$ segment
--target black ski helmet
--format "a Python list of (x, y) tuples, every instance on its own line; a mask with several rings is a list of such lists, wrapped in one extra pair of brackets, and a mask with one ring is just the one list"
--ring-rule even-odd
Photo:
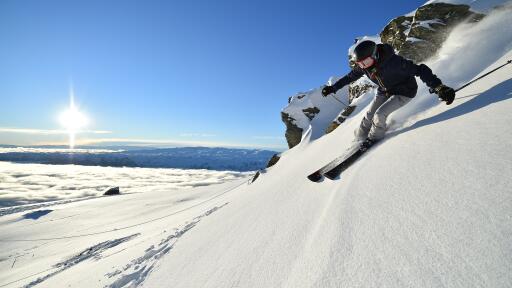
[(353, 61), (357, 62), (362, 60), (370, 56), (376, 57), (376, 43), (372, 41), (368, 40), (367, 40), (360, 42), (355, 48), (353, 52)]

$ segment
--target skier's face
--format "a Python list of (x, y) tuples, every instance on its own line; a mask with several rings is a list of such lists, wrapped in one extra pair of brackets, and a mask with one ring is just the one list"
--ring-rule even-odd
[(374, 65), (376, 61), (372, 56), (369, 56), (361, 60), (356, 62), (356, 63), (360, 68), (365, 69), (366, 69)]

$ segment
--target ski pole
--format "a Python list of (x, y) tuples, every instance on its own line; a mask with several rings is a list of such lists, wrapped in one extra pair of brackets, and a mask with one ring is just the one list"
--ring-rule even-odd
[(462, 89), (479, 80), (483, 78), (501, 68), (507, 65), (512, 63), (512, 60), (508, 60), (506, 63), (494, 69), (479, 77), (467, 83), (455, 90), (455, 92), (457, 92)]
[(335, 93), (333, 93), (329, 94), (333, 96), (332, 97), (346, 107), (348, 107), (350, 106), (346, 104), (340, 100), (335, 96)]

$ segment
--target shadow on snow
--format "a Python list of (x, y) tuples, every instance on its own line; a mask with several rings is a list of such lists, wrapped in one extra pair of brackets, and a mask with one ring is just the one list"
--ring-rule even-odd
[[(468, 101), (451, 109), (429, 118), (421, 120), (411, 126), (396, 131), (389, 134), (388, 137), (392, 137), (422, 127), (452, 119), (476, 111), (489, 105), (503, 101), (512, 98), (512, 79), (509, 79), (479, 94), (479, 95)], [(469, 97), (470, 96), (458, 98), (456, 100)]]

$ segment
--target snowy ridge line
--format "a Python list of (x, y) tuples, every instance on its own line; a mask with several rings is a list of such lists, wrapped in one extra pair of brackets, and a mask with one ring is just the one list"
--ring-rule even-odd
[(39, 241), (58, 240), (84, 237), (98, 235), (127, 229), (139, 226), (156, 221), (178, 214), (201, 205), (219, 197), (230, 192), (243, 185), (247, 182), (244, 180), (243, 182), (236, 186), (211, 197), (203, 201), (193, 205), (174, 212), (169, 214), (152, 219), (142, 222), (119, 228), (112, 229), (91, 233), (82, 234), (65, 236), (59, 237), (43, 238), (33, 239), (0, 239), (0, 242), (32, 242)]

